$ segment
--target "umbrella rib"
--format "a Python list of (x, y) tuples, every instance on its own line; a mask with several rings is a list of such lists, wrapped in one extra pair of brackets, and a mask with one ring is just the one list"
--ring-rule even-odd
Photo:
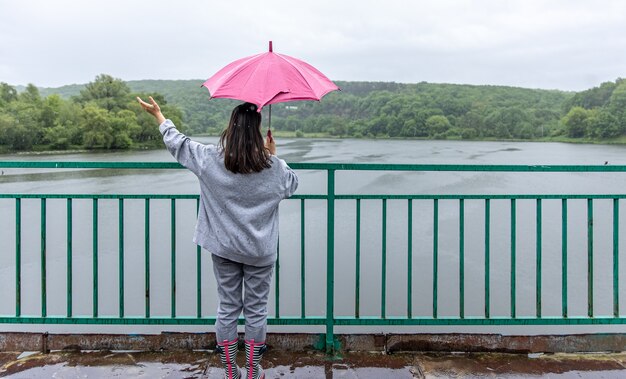
[(242, 92), (244, 88), (245, 89), (252, 77), (254, 77), (259, 68), (259, 65), (256, 65), (254, 68), (254, 70), (251, 75), (249, 75), (242, 87)]
[[(239, 64), (235, 67), (231, 68), (230, 75), (222, 79), (220, 83), (215, 87), (221, 87), (227, 83), (240, 72), (244, 70), (246, 65), (255, 59), (259, 58), (262, 54), (258, 54), (246, 57), (239, 60)], [(205, 85), (206, 82), (202, 84), (208, 89), (210, 89)], [(211, 97), (213, 95), (209, 90)]]
[(276, 55), (288, 63), (293, 67), (306, 83), (308, 87), (312, 89), (311, 83), (310, 83), (302, 73), (299, 68), (290, 61), (282, 56), (281, 54), (274, 54)]

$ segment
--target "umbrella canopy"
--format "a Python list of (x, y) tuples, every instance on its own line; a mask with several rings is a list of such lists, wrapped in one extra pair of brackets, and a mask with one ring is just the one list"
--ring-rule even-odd
[(256, 104), (259, 111), (266, 105), (282, 102), (305, 100), (319, 100), (326, 94), (339, 88), (318, 70), (307, 63), (286, 55), (274, 53), (271, 40), (269, 46), (269, 51), (237, 60), (229, 64), (220, 70), (205, 82), (203, 84), (209, 91), (211, 98), (226, 98), (240, 100)]

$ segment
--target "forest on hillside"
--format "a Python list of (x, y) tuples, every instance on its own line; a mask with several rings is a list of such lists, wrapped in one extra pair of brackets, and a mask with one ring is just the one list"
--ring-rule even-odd
[(163, 110), (174, 121), (183, 126), (180, 109), (168, 105), (162, 95), (155, 93), (132, 92), (126, 83), (119, 79), (104, 74), (96, 77), (94, 81), (77, 89), (76, 94), (69, 98), (55, 93), (42, 95), (40, 90), (31, 83), (21, 91), (5, 83), (0, 83), (0, 148), (4, 151), (89, 149), (127, 149), (133, 147), (146, 147), (161, 146), (161, 136), (154, 124), (154, 119), (139, 106), (134, 97), (151, 95), (161, 102)]
[[(272, 129), (296, 136), (323, 136), (367, 138), (568, 140), (618, 142), (626, 133), (626, 80), (618, 79), (581, 92), (570, 92), (510, 87), (425, 83), (406, 84), (389, 82), (336, 82), (342, 90), (327, 95), (319, 102), (303, 101), (272, 105)], [(237, 100), (210, 99), (208, 91), (200, 86), (203, 80), (157, 80), (125, 81), (103, 74), (87, 85), (72, 85), (55, 88), (38, 88), (31, 84), (24, 88), (17, 88), (0, 82), (0, 145), (9, 150), (84, 148), (89, 149), (119, 149), (159, 145), (160, 137), (153, 121), (135, 102), (135, 96), (152, 96), (163, 105), (164, 114), (189, 134), (219, 134), (227, 124), (230, 113)], [(267, 127), (269, 106), (263, 109), (264, 122)]]

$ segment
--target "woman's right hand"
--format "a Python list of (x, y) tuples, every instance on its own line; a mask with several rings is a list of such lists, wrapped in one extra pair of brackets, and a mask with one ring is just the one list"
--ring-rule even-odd
[(161, 124), (166, 120), (162, 114), (159, 106), (154, 99), (150, 96), (149, 99), (150, 103), (148, 103), (144, 101), (140, 98), (138, 97), (136, 98), (143, 109), (145, 110), (156, 118), (158, 123)]
[(272, 155), (276, 155), (276, 146), (275, 141), (272, 135), (270, 130), (268, 128), (268, 130), (265, 143), (265, 147), (269, 152)]

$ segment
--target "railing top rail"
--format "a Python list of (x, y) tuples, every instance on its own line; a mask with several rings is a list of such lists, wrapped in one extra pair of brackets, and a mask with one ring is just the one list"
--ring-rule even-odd
[[(380, 164), (358, 163), (312, 163), (292, 162), (288, 164), (294, 169), (311, 170), (360, 171), (471, 171), (494, 172), (626, 172), (626, 165), (475, 165), (453, 164)], [(61, 161), (0, 161), (0, 168), (47, 168), (70, 169), (179, 169), (183, 168), (179, 163), (173, 162), (115, 162)]]

